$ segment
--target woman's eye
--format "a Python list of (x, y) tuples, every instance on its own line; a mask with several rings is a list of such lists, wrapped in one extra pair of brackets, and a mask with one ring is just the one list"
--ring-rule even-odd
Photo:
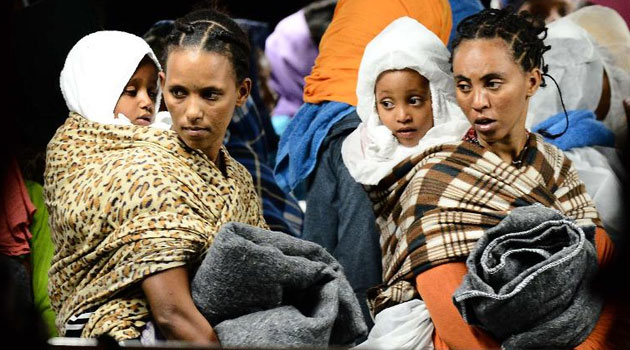
[(500, 87), (501, 86), (501, 82), (497, 81), (491, 81), (487, 83), (487, 87), (491, 89), (496, 89)]
[(202, 95), (204, 99), (214, 101), (218, 99), (219, 96), (220, 95), (215, 92), (206, 92)]
[(182, 89), (176, 88), (174, 88), (170, 90), (170, 93), (173, 97), (178, 98), (183, 98), (185, 95), (185, 91)]
[(468, 84), (463, 83), (459, 83), (458, 85), (457, 83), (457, 89), (461, 91), (462, 92), (466, 92), (470, 91), (470, 85)]

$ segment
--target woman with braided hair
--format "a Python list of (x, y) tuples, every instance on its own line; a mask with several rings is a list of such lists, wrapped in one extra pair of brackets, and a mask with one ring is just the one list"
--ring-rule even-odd
[(166, 72), (159, 72), (166, 105), (173, 120), (172, 130), (94, 122), (73, 113), (49, 143), (47, 153), (46, 196), (52, 230), (55, 234), (56, 253), (50, 273), (50, 295), (58, 313), (57, 324), (61, 334), (88, 337), (110, 336), (117, 340), (140, 339), (149, 341), (162, 338), (188, 341), (203, 345), (216, 344), (217, 338), (214, 329), (194, 304), (190, 289), (190, 280), (221, 226), (229, 220), (267, 229), (251, 177), (245, 168), (233, 159), (222, 145), (226, 130), (236, 107), (244, 104), (250, 92), (251, 81), (248, 77), (249, 48), (247, 37), (232, 19), (211, 9), (191, 13), (177, 20), (168, 41)]
[(418, 298), (425, 303), (435, 327), (434, 344), (437, 349), (538, 348), (610, 348), (606, 333), (611, 326), (610, 305), (604, 304), (589, 286), (598, 268), (612, 258), (612, 244), (603, 228), (597, 211), (570, 161), (559, 149), (545, 142), (541, 136), (528, 131), (525, 126), (529, 100), (544, 81), (545, 70), (543, 53), (551, 48), (542, 43), (546, 32), (543, 22), (525, 13), (513, 14), (508, 10), (488, 9), (462, 20), (457, 29), (458, 37), (453, 44), (452, 64), (457, 101), (472, 126), (460, 142), (442, 144), (405, 159), (375, 186), (368, 189), (373, 202), (381, 235), (384, 284), (372, 289), (368, 295), (374, 312)]

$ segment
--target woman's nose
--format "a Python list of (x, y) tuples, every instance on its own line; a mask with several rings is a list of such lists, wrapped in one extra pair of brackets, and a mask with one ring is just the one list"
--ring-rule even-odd
[(489, 102), (486, 94), (484, 90), (482, 89), (477, 89), (473, 91), (473, 98), (471, 107), (476, 110), (482, 110), (488, 107), (489, 107)]
[(191, 122), (202, 118), (203, 116), (203, 111), (199, 104), (194, 99), (190, 99), (187, 104), (186, 106), (185, 113), (185, 117)]

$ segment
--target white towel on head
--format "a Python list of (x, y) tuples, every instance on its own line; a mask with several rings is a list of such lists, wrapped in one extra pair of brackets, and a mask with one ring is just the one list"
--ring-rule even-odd
[[(114, 110), (121, 94), (143, 58), (147, 56), (154, 62), (161, 72), (161, 67), (149, 45), (141, 38), (129, 33), (118, 31), (100, 31), (88, 35), (79, 40), (69, 52), (60, 75), (60, 87), (68, 108), (71, 112), (75, 112), (92, 121), (102, 123), (118, 125), (132, 125), (130, 121), (121, 114), (114, 116)], [(161, 94), (159, 81), (155, 112), (160, 104)]]
[[(630, 54), (630, 33), (624, 22), (615, 11), (598, 6), (588, 6), (549, 24), (545, 45), (551, 45), (551, 49), (543, 55), (544, 61), (549, 67), (548, 73), (555, 79), (559, 86), (567, 110), (585, 109), (593, 111), (597, 109), (602, 93), (603, 71), (606, 71), (609, 79), (611, 96), (610, 101), (610, 108), (603, 123), (615, 133), (617, 146), (624, 145), (628, 127), (622, 103), (623, 98), (630, 96), (630, 66), (627, 54)], [(546, 78), (547, 86), (538, 90), (531, 100), (529, 106), (526, 125), (529, 128), (562, 111), (558, 90), (550, 78)]]
[[(405, 158), (435, 145), (460, 140), (470, 125), (455, 100), (453, 78), (451, 73), (449, 60), (450, 54), (438, 37), (419, 22), (409, 17), (401, 17), (392, 22), (367, 45), (359, 69), (357, 87), (357, 112), (362, 121), (358, 128), (345, 139), (342, 148), (343, 161), (350, 173), (357, 182), (369, 185), (377, 184), (395, 165)], [(377, 77), (384, 71), (407, 68), (415, 70), (429, 81), (430, 85), (434, 125), (414, 148), (400, 145), (390, 130), (381, 122), (376, 109), (374, 89)]]

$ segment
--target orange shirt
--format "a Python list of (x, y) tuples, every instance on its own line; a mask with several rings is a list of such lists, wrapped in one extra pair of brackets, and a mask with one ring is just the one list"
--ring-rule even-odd
[(404, 15), (416, 19), (434, 33), (446, 44), (448, 40), (452, 24), (452, 18), (450, 6), (448, 0), (340, 0), (336, 6), (333, 18), (320, 43), (318, 55), (310, 75), (305, 78), (304, 101), (311, 103), (319, 103), (325, 101), (332, 101), (343, 102), (357, 106), (356, 88), (358, 71), (365, 46), (392, 21)]

